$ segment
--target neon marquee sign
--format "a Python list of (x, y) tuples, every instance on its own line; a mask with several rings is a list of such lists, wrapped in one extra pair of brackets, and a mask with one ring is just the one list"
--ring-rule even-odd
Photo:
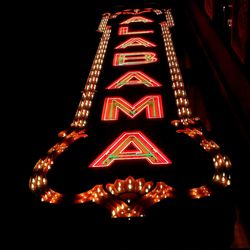
[[(62, 203), (66, 197), (63, 193), (50, 188), (48, 174), (59, 157), (73, 144), (79, 140), (95, 140), (93, 131), (91, 131), (91, 121), (98, 123), (104, 134), (108, 134), (112, 141), (99, 140), (100, 146), (96, 143), (87, 161), (88, 170), (103, 171), (115, 165), (118, 170), (124, 162), (154, 167), (154, 169), (175, 170), (176, 165), (171, 147), (166, 141), (173, 136), (168, 136), (173, 130), (169, 130), (166, 123), (175, 131), (175, 136), (183, 135), (193, 144), (198, 145), (202, 152), (210, 157), (209, 168), (213, 168), (213, 174), (211, 182), (200, 186), (187, 188), (182, 195), (192, 199), (197, 199), (213, 195), (214, 187), (227, 187), (231, 185), (231, 177), (230, 173), (231, 163), (228, 157), (222, 153), (220, 147), (206, 135), (205, 129), (201, 127), (199, 118), (191, 116), (192, 114), (172, 39), (171, 30), (174, 26), (174, 21), (170, 10), (147, 9), (137, 9), (114, 13), (105, 13), (98, 28), (102, 35), (81, 99), (74, 118), (69, 129), (59, 133), (60, 141), (49, 150), (46, 156), (40, 159), (35, 166), (30, 181), (30, 188), (32, 192), (36, 193), (41, 201), (51, 203)], [(122, 180), (118, 177), (114, 183), (94, 183), (92, 188), (73, 195), (70, 199), (74, 204), (83, 204), (91, 201), (106, 206), (110, 211), (112, 218), (125, 217), (143, 217), (146, 213), (147, 208), (165, 199), (171, 199), (178, 198), (178, 190), (164, 180), (154, 181), (148, 177), (135, 178), (128, 172), (126, 179)], [(133, 193), (140, 197), (131, 203), (126, 200), (122, 194)], [(120, 127), (122, 133), (115, 129), (123, 114), (126, 119), (124, 127)], [(153, 43), (151, 38), (161, 30), (162, 42)], [(99, 95), (100, 105), (94, 112), (92, 108), (96, 95)], [(153, 73), (151, 69), (160, 65), (165, 66), (164, 71)], [(159, 53), (165, 54), (168, 65), (164, 65), (160, 58)], [(103, 72), (104, 62), (115, 75)], [(108, 49), (109, 39), (114, 39), (114, 47)], [(110, 25), (110, 20), (115, 21), (119, 25), (116, 29)], [(161, 14), (166, 20), (160, 22), (155, 17)], [(127, 39), (118, 45), (115, 38), (123, 38)], [(105, 61), (107, 50), (111, 55), (111, 60)], [(161, 79), (160, 74), (168, 75)], [(164, 49), (159, 52), (162, 43)], [(167, 102), (172, 102), (169, 108)], [(141, 28), (133, 26), (139, 24)], [(161, 121), (163, 126), (158, 126)], [(143, 118), (143, 123), (139, 122)]]

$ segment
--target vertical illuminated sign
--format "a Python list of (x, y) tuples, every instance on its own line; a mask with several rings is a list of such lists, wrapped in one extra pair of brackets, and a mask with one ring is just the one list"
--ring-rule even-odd
[[(67, 199), (76, 203), (94, 202), (106, 206), (110, 211), (112, 217), (144, 217), (147, 208), (165, 199), (176, 198), (179, 194), (194, 199), (207, 197), (213, 194), (213, 186), (228, 187), (231, 183), (230, 167), (231, 163), (227, 156), (220, 152), (220, 147), (212, 139), (208, 138), (197, 117), (193, 117), (175, 50), (171, 32), (174, 27), (174, 21), (170, 10), (147, 9), (126, 10), (114, 13), (104, 13), (98, 29), (102, 34), (75, 116), (69, 129), (59, 133), (60, 141), (49, 150), (46, 156), (40, 159), (35, 166), (30, 181), (30, 189), (37, 194), (41, 201), (51, 203), (59, 203)], [(123, 180), (118, 176), (114, 183), (107, 182), (96, 183), (90, 188), (83, 185), (83, 192), (73, 194), (70, 198), (62, 193), (50, 187), (48, 175), (58, 158), (62, 156), (67, 149), (78, 140), (84, 140), (88, 142), (87, 147), (79, 144), (83, 165), (82, 170), (79, 174), (84, 175), (86, 170), (105, 175), (104, 171), (111, 170), (113, 166), (127, 172), (127, 177)], [(179, 136), (183, 136), (190, 141), (190, 149), (193, 144), (198, 145), (201, 150), (195, 154), (195, 161), (202, 156), (201, 151), (211, 157), (204, 166), (214, 170), (211, 182), (197, 187), (188, 187), (184, 190), (170, 185), (165, 177), (175, 171), (179, 172), (182, 166), (178, 166), (175, 154), (178, 149), (177, 145)], [(131, 164), (135, 168), (141, 166), (165, 171), (160, 180), (153, 180), (152, 176), (141, 173), (141, 178), (135, 178), (127, 166)], [(129, 203), (124, 197), (123, 193), (131, 193), (136, 194), (136, 199)]]

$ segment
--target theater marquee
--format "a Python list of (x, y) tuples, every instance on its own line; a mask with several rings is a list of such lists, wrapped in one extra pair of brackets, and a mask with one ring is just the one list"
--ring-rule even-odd
[[(71, 203), (84, 205), (90, 202), (102, 205), (109, 210), (112, 218), (130, 217), (144, 217), (148, 208), (166, 199), (178, 199), (182, 197), (189, 199), (199, 199), (211, 196), (218, 190), (228, 187), (231, 183), (230, 171), (231, 163), (227, 156), (222, 153), (219, 146), (208, 136), (198, 117), (194, 117), (191, 110), (182, 75), (175, 50), (172, 32), (175, 26), (171, 10), (146, 8), (148, 9), (130, 9), (112, 14), (104, 13), (98, 29), (101, 36), (99, 45), (91, 67), (77, 111), (70, 128), (59, 133), (60, 141), (49, 150), (46, 156), (40, 159), (35, 166), (30, 181), (30, 189), (37, 194), (41, 202), (66, 204)], [(77, 180), (69, 182), (74, 186), (68, 189), (64, 187), (70, 183), (65, 180), (56, 181), (65, 175), (55, 176), (61, 171), (71, 171), (69, 178), (73, 176)]]

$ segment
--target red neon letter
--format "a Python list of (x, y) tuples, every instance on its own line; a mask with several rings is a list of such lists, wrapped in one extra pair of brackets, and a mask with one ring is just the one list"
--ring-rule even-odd
[(152, 11), (152, 8), (145, 8), (145, 9), (141, 11), (138, 9), (130, 10), (132, 9), (126, 10), (125, 10), (122, 12), (121, 13), (125, 15), (126, 14), (138, 15), (139, 14), (150, 12)]
[[(95, 161), (91, 163), (89, 167), (107, 167), (111, 165), (115, 160), (124, 160), (137, 159), (135, 160), (145, 159), (152, 164), (160, 164), (167, 165), (172, 163), (170, 159), (165, 156), (143, 133), (139, 131), (133, 132), (124, 132), (104, 151), (102, 153)], [(134, 146), (134, 150), (128, 150), (127, 147)]]
[(109, 85), (106, 89), (117, 89), (122, 87), (125, 85), (139, 85), (143, 84), (147, 86), (148, 87), (158, 87), (162, 86), (162, 85), (144, 73), (140, 71), (129, 71), (123, 75), (115, 81)]
[(133, 37), (135, 38), (131, 38), (122, 43), (115, 48), (116, 49), (124, 49), (128, 47), (135, 46), (153, 47), (157, 47), (156, 46), (154, 43), (150, 42), (145, 39), (138, 37)]
[(133, 31), (129, 31), (129, 27), (127, 26), (122, 26), (124, 27), (119, 27), (118, 31), (118, 35), (130, 35), (141, 34), (154, 33), (154, 31), (152, 30), (145, 30)]
[(158, 59), (155, 52), (133, 52), (131, 53), (115, 53), (114, 56), (113, 62), (113, 66), (117, 66), (132, 65), (136, 65), (153, 63), (157, 61), (158, 61)]
[(153, 22), (152, 20), (141, 16), (134, 16), (136, 17), (132, 17), (120, 23), (121, 24), (127, 24), (137, 22), (142, 22), (147, 23), (151, 22), (149, 23)]
[(146, 109), (146, 117), (149, 119), (163, 118), (163, 113), (162, 100), (160, 95), (155, 95), (153, 96), (145, 96), (145, 97), (141, 99), (133, 105), (132, 105), (128, 102), (122, 98), (118, 97), (113, 97), (105, 98), (104, 103), (102, 114), (102, 120), (107, 121), (114, 120), (118, 120), (119, 110), (123, 111), (125, 114), (131, 118), (133, 118), (139, 114), (142, 110)]

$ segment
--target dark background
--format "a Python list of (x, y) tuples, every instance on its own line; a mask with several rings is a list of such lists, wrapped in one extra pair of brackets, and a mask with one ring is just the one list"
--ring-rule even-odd
[[(86, 81), (99, 40), (100, 34), (96, 32), (104, 9), (110, 6), (103, 6), (99, 1), (86, 4), (76, 5), (72, 4), (30, 3), (23, 3), (11, 12), (16, 18), (9, 32), (12, 38), (10, 44), (12, 49), (10, 55), (13, 66), (15, 86), (9, 84), (11, 92), (10, 104), (11, 110), (7, 117), (14, 135), (8, 147), (11, 154), (9, 160), (12, 164), (11, 175), (12, 191), (7, 204), (8, 214), (7, 236), (11, 236), (9, 243), (14, 243), (18, 239), (20, 244), (31, 246), (32, 239), (39, 242), (43, 238), (43, 244), (51, 240), (54, 244), (69, 243), (77, 245), (84, 240), (83, 246), (90, 238), (92, 243), (114, 245), (120, 240), (122, 246), (129, 245), (132, 239), (139, 240), (149, 234), (142, 235), (139, 227), (127, 228), (132, 233), (128, 235), (126, 226), (120, 234), (115, 230), (111, 229), (110, 234), (105, 231), (108, 227), (95, 225), (91, 227), (91, 223), (85, 223), (80, 210), (73, 211), (62, 208), (56, 211), (51, 208), (39, 208), (28, 188), (28, 181), (37, 160), (46, 153), (49, 148), (57, 142), (57, 133), (69, 126), (73, 118), (81, 96), (81, 92)], [(192, 221), (182, 208), (177, 224), (181, 226), (181, 220), (185, 221), (183, 228), (177, 226), (172, 228), (176, 235), (189, 229), (189, 234), (183, 241), (189, 242), (188, 236), (192, 235), (190, 228)], [(226, 143), (225, 148), (237, 163), (238, 158), (233, 152), (232, 146)], [(202, 220), (203, 211), (207, 211), (205, 204), (196, 212)], [(224, 135), (217, 137), (219, 143), (229, 140), (224, 130)], [(95, 238), (93, 232), (99, 229), (104, 233)], [(206, 117), (203, 112), (198, 110), (197, 105), (193, 105), (197, 114), (201, 112)], [(169, 214), (176, 209), (175, 205), (170, 206)], [(163, 241), (165, 232), (161, 231), (159, 238)], [(174, 217), (168, 225), (174, 225), (176, 217)], [(203, 233), (208, 234), (213, 229), (212, 226)], [(200, 239), (201, 245), (210, 245)], [(149, 230), (157, 230), (154, 224)], [(218, 235), (210, 241), (214, 242), (216, 237), (220, 239)], [(214, 132), (219, 135), (218, 128)], [(97, 208), (101, 216), (103, 212)], [(216, 214), (216, 210), (209, 215)], [(198, 225), (195, 232), (199, 231)], [(163, 224), (164, 228), (169, 226)], [(119, 6), (123, 7), (124, 3)], [(115, 7), (112, 3), (111, 7)]]

